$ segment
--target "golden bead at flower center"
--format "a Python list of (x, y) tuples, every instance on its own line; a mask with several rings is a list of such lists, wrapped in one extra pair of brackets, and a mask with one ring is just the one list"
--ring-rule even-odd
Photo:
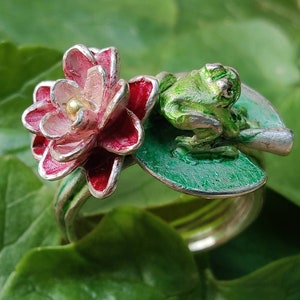
[(66, 111), (69, 118), (73, 121), (75, 121), (76, 120), (78, 111), (84, 107), (86, 107), (88, 106), (84, 104), (82, 100), (74, 98), (73, 98), (69, 100), (66, 105)]

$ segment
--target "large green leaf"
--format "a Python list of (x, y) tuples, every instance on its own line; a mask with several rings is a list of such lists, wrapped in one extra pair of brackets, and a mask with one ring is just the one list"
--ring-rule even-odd
[(267, 190), (266, 195), (266, 202), (261, 214), (254, 224), (248, 228), (245, 232), (226, 244), (212, 251), (209, 256), (210, 264), (211, 269), (208, 276), (207, 299), (241, 299), (245, 300), (260, 299), (298, 299), (300, 295), (300, 288), (299, 284), (300, 276), (300, 244), (298, 228), (300, 212), (299, 208), (271, 190)]
[(8, 156), (0, 159), (0, 267), (0, 290), (17, 263), (22, 256), (29, 250), (35, 247), (50, 245), (56, 245), (59, 241), (59, 233), (57, 229), (52, 208), (52, 199), (54, 192), (47, 187), (44, 187), (31, 170), (22, 163), (16, 159)]
[[(129, 1), (109, 0), (102, 0), (91, 3), (87, 1), (75, 0), (67, 0), (62, 4), (60, 0), (48, 1), (33, 0), (29, 5), (21, 0), (12, 2), (8, 0), (1, 0), (0, 25), (0, 30), (14, 42), (24, 44), (39, 44), (65, 50), (74, 44), (80, 43), (101, 48), (109, 46), (115, 46), (121, 50), (122, 56), (127, 58), (122, 63), (122, 70), (127, 74), (136, 75), (140, 72), (149, 74), (159, 63), (158, 55), (161, 51), (161, 45), (166, 43), (166, 39), (175, 22), (176, 8), (174, 1), (170, 0), (161, 1), (157, 0), (145, 1), (133, 0)], [(151, 52), (155, 50), (155, 56)]]
[(156, 218), (149, 214), (132, 208), (120, 208), (108, 214), (93, 232), (77, 244), (60, 247), (34, 250), (24, 257), (17, 267), (15, 272), (1, 294), (0, 299), (39, 299), (43, 298), (56, 299), (87, 299), (91, 298), (98, 299), (157, 299), (187, 299), (198, 287), (199, 279), (194, 261), (187, 248), (176, 232)]
[(219, 62), (236, 68), (240, 74), (241, 80), (248, 85), (259, 91), (272, 101), (276, 102), (280, 102), (282, 96), (286, 94), (288, 89), (299, 80), (299, 71), (297, 65), (297, 45), (279, 28), (273, 24), (263, 19), (255, 19), (246, 21), (216, 22), (183, 32), (170, 41), (171, 45), (167, 50), (168, 54), (161, 68), (173, 72), (187, 71), (199, 68), (208, 62)]
[(288, 256), (295, 255), (300, 253), (299, 225), (300, 212), (300, 208), (273, 191), (267, 189), (265, 196), (266, 200), (261, 213), (257, 219), (250, 227), (237, 237), (230, 241), (226, 244), (216, 249), (211, 251), (210, 256), (211, 266), (215, 276), (219, 279), (235, 279), (248, 274), (274, 261)]
[(298, 114), (300, 110), (300, 88), (298, 87), (292, 89), (288, 97), (285, 98), (279, 106), (281, 112), (284, 119), (286, 120), (286, 124), (294, 131), (295, 141), (292, 153), (288, 157), (279, 158), (268, 155), (267, 157), (267, 170), (270, 175), (269, 178), (269, 186), (289, 199), (300, 206), (300, 191), (299, 187), (300, 177), (299, 169), (300, 163), (300, 158), (299, 154), (300, 148), (300, 142), (299, 138), (300, 134), (300, 120)]
[(273, 22), (277, 24), (277, 26), (281, 27), (291, 35), (299, 40), (300, 36), (298, 28), (300, 27), (299, 10), (299, 5), (297, 5), (297, 1), (291, 0), (284, 1), (280, 0), (259, 0), (255, 1), (251, 0), (240, 1), (234, 0), (221, 1), (217, 0), (206, 1), (204, 0), (192, 0), (188, 1), (182, 0), (175, 0), (181, 13), (177, 25), (177, 30), (182, 31), (186, 31), (192, 28), (197, 28), (206, 27), (215, 22), (222, 22), (227, 23), (233, 20), (243, 21), (255, 18), (262, 18)]
[(22, 127), (21, 120), (22, 113), (32, 102), (32, 95), (34, 87), (37, 83), (43, 80), (51, 80), (61, 73), (61, 68), (60, 63), (61, 59), (61, 55), (59, 51), (41, 47), (17, 47), (10, 43), (4, 42), (0, 44), (0, 87), (0, 154), (17, 154), (28, 164), (33, 164), (33, 160), (29, 152), (30, 146), (30, 136), (26, 130)]
[(118, 208), (106, 216), (96, 230), (77, 244), (33, 250), (23, 258), (0, 294), (0, 300), (51, 298), (49, 299), (83, 299), (93, 297), (97, 299), (106, 299), (110, 298), (119, 299), (217, 299), (295, 299), (299, 296), (300, 256), (292, 256), (274, 262), (244, 277), (234, 280), (218, 280), (208, 271), (204, 278), (204, 271), (207, 267), (204, 255), (197, 271), (193, 258), (180, 238), (174, 231), (156, 218), (147, 213), (131, 208)]
[(208, 293), (208, 299), (248, 300), (259, 299), (266, 299), (279, 300), (283, 299), (290, 300), (296, 300), (300, 298), (300, 287), (299, 283), (300, 273), (300, 255), (285, 258), (275, 262), (249, 275), (237, 280), (227, 281), (218, 281), (210, 278), (210, 287)]

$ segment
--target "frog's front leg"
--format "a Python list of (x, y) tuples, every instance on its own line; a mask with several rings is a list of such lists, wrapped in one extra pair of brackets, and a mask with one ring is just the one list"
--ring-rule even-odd
[(213, 128), (218, 134), (222, 134), (222, 124), (213, 116), (205, 113), (205, 107), (199, 103), (181, 99), (177, 99), (172, 101), (167, 102), (161, 105), (161, 112), (171, 124), (175, 127), (179, 129), (186, 130), (194, 130), (200, 128)]
[(212, 126), (212, 127), (199, 128), (192, 130), (193, 134), (192, 136), (188, 136), (184, 135), (176, 137), (177, 146), (181, 146), (186, 148), (190, 150), (190, 152), (196, 152), (200, 150), (200, 149), (207, 150), (209, 145), (212, 144), (221, 134), (220, 129), (221, 128)]
[(216, 156), (224, 155), (227, 156), (234, 156), (237, 154), (231, 148), (227, 150), (228, 146), (216, 147), (214, 145), (215, 140), (223, 134), (223, 125), (213, 116), (203, 112), (205, 109), (200, 103), (187, 101), (179, 99), (168, 103), (162, 108), (162, 112), (171, 124), (176, 128), (187, 131), (186, 135), (177, 136), (175, 140), (176, 142), (176, 147), (173, 152), (176, 156), (185, 157), (182, 153), (195, 155)]
[(201, 144), (205, 144), (209, 143), (213, 141), (222, 134), (223, 130), (222, 124), (216, 119), (214, 117), (204, 113), (203, 112), (204, 109), (201, 104), (197, 103), (193, 103), (185, 101), (180, 100), (171, 102), (173, 103), (168, 103), (162, 110), (162, 112), (171, 124), (178, 129), (191, 131), (195, 134), (192, 136), (180, 136), (175, 139), (180, 145), (188, 148), (192, 148)]
[(179, 152), (181, 156), (182, 152), (197, 155), (223, 156), (230, 157), (235, 157), (237, 154), (237, 149), (233, 146), (215, 146), (215, 141), (224, 134), (224, 127), (221, 122), (217, 120), (214, 116), (204, 113), (205, 109), (200, 103), (181, 101), (178, 100), (171, 103), (164, 107), (165, 111), (162, 111), (165, 116), (172, 125), (178, 129), (190, 131), (192, 135), (188, 133), (184, 135), (176, 137), (176, 147), (175, 153)]
[(200, 128), (193, 131), (194, 135), (190, 137), (188, 136), (179, 136), (175, 138), (177, 148), (175, 150), (173, 154), (180, 153), (181, 158), (183, 152), (186, 154), (190, 154), (194, 157), (201, 157), (206, 156), (211, 158), (223, 156), (221, 157), (230, 157), (235, 158), (238, 154), (238, 150), (235, 146), (231, 145), (223, 145), (219, 146), (215, 145), (215, 142), (220, 135), (214, 128)]

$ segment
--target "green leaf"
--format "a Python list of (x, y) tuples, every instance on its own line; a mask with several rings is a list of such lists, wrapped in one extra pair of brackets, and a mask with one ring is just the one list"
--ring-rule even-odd
[(32, 95), (34, 87), (37, 83), (43, 80), (51, 80), (61, 73), (60, 68), (61, 55), (58, 51), (36, 46), (37, 47), (17, 47), (10, 43), (0, 43), (0, 67), (1, 65), (0, 79), (0, 154), (14, 154), (19, 156), (28, 164), (34, 165), (33, 160), (30, 154), (30, 136), (21, 123), (21, 116), (23, 112), (28, 106), (32, 104)]
[(293, 130), (295, 138), (294, 146), (290, 155), (286, 157), (280, 157), (280, 158), (268, 155), (266, 157), (267, 167), (267, 171), (270, 175), (268, 184), (269, 186), (295, 203), (300, 206), (300, 188), (299, 190), (300, 175), (299, 171), (300, 161), (299, 150), (300, 152), (300, 140), (296, 137), (300, 137), (300, 120), (298, 114), (300, 110), (300, 88), (298, 87), (292, 89), (290, 93), (278, 107), (288, 127)]
[(135, 0), (127, 1), (120, 1), (102, 0), (91, 3), (79, 0), (65, 0), (63, 6), (60, 0), (45, 1), (33, 0), (29, 6), (22, 1), (13, 2), (2, 0), (0, 15), (0, 30), (13, 41), (20, 44), (36, 44), (54, 47), (64, 51), (75, 44), (81, 43), (91, 47), (102, 48), (115, 45), (121, 52), (122, 69), (126, 75), (134, 76), (139, 74), (150, 73), (158, 65), (161, 51), (161, 45), (166, 44), (166, 39), (170, 34), (176, 19), (176, 7), (173, 0), (162, 1), (158, 0), (144, 1)]
[(17, 267), (15, 272), (1, 294), (0, 299), (38, 299), (42, 298), (57, 299), (87, 299), (91, 298), (100, 299), (188, 299), (191, 294), (195, 292), (199, 281), (196, 266), (192, 257), (186, 246), (177, 233), (157, 218), (148, 213), (131, 208), (120, 208), (108, 214), (91, 234), (76, 244), (60, 247), (34, 250), (25, 257)]
[(55, 223), (52, 205), (53, 191), (46, 187), (44, 187), (31, 170), (15, 158), (8, 156), (0, 158), (0, 267), (0, 290), (17, 263), (24, 254), (29, 250), (35, 247), (50, 245), (56, 245), (60, 236)]
[(226, 244), (210, 252), (210, 259), (212, 271), (218, 279), (231, 279), (240, 277), (248, 274), (274, 261), (288, 256), (295, 255), (300, 253), (300, 242), (298, 228), (299, 228), (300, 208), (278, 194), (267, 188), (265, 196), (265, 203), (259, 216), (255, 222), (250, 227), (237, 237), (233, 239)]
[(200, 68), (207, 62), (220, 62), (226, 65), (235, 67), (238, 71), (243, 82), (259, 91), (273, 102), (278, 103), (289, 88), (299, 80), (299, 71), (297, 65), (297, 45), (277, 26), (263, 19), (255, 19), (246, 21), (217, 21), (211, 24), (193, 28), (188, 31), (184, 31), (171, 41), (167, 50), (168, 54), (161, 68), (173, 72), (177, 72), (188, 71)]
[(245, 300), (262, 299), (267, 299), (278, 300), (283, 299), (292, 300), (296, 300), (300, 298), (300, 287), (299, 283), (300, 273), (300, 255), (288, 257), (275, 262), (249, 275), (236, 280), (228, 281), (220, 281), (210, 278), (210, 283), (211, 285), (208, 299), (224, 299), (237, 300), (241, 299)]
[(299, 6), (296, 1), (290, 0), (285, 1), (279, 0), (243, 1), (229, 0), (221, 2), (218, 0), (212, 0), (208, 2), (203, 0), (192, 0), (188, 1), (182, 0), (176, 0), (180, 17), (177, 23), (177, 30), (182, 31), (186, 31), (193, 28), (206, 27), (216, 22), (230, 22), (230, 20), (239, 21), (243, 21), (255, 18), (262, 18), (277, 24), (290, 34), (290, 35), (299, 39), (299, 30), (296, 30), (300, 27), (299, 12)]

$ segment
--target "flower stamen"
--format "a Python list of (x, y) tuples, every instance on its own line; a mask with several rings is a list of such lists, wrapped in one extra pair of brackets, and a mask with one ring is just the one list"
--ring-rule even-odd
[(85, 108), (89, 109), (91, 108), (88, 102), (82, 99), (73, 98), (69, 100), (66, 105), (66, 112), (68, 117), (73, 121), (75, 121), (77, 118), (78, 113), (80, 109)]

